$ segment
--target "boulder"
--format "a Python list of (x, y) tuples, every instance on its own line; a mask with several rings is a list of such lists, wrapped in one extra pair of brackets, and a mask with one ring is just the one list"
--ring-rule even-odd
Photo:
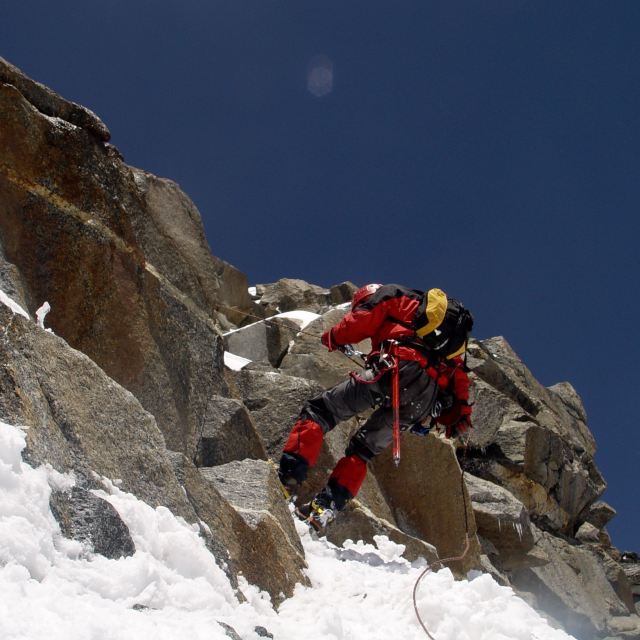
[(248, 458), (257, 459), (266, 459), (266, 453), (264, 444), (245, 405), (241, 401), (214, 395), (210, 400), (207, 410), (197, 448), (196, 459), (198, 466), (214, 466), (237, 460)]
[(233, 627), (223, 622), (219, 621), (218, 620), (218, 624), (222, 627), (225, 632), (225, 635), (233, 640), (243, 640), (238, 634)]
[(245, 460), (230, 463), (216, 467), (200, 469), (200, 475), (225, 498), (247, 525), (249, 532), (239, 543), (251, 558), (251, 562), (245, 562), (245, 576), (250, 583), (258, 585), (269, 593), (276, 604), (291, 596), (296, 583), (308, 584), (308, 580), (302, 571), (306, 568), (303, 549), (279, 485), (279, 481), (273, 467), (263, 460)]
[(499, 566), (504, 569), (510, 569), (524, 561), (527, 554), (534, 544), (534, 538), (528, 513), (523, 504), (505, 489), (495, 484), (467, 473), (463, 476), (472, 504), (478, 534), (493, 544), (499, 556)]
[(401, 440), (401, 461), (398, 468), (394, 464), (389, 448), (373, 461), (372, 466), (377, 480), (387, 500), (398, 526), (404, 532), (434, 545), (440, 558), (463, 558), (446, 564), (460, 575), (465, 575), (468, 570), (480, 566), (480, 547), (476, 534), (476, 525), (471, 503), (453, 447), (448, 443), (434, 436), (421, 437), (403, 433)]
[(319, 393), (322, 389), (319, 385), (303, 379), (284, 375), (278, 372), (266, 372), (244, 369), (237, 372), (227, 371), (231, 393), (242, 400), (249, 410), (257, 430), (264, 442), (268, 455), (277, 460), (280, 456), (282, 449), (290, 431), (298, 417), (300, 410), (307, 399)]
[(332, 305), (343, 305), (351, 302), (353, 295), (358, 289), (360, 287), (349, 281), (345, 281), (345, 282), (335, 285), (330, 288), (330, 297)]
[(122, 520), (116, 510), (109, 502), (78, 486), (74, 486), (68, 491), (53, 490), (50, 499), (50, 505), (52, 513), (59, 524), (62, 533), (65, 537), (82, 542), (91, 551), (111, 559), (129, 556), (135, 554), (135, 546), (127, 526)]
[(582, 514), (582, 520), (591, 524), (598, 529), (603, 529), (615, 516), (617, 512), (611, 505), (603, 501), (597, 501), (589, 506), (585, 513)]
[(575, 536), (577, 540), (583, 543), (594, 543), (594, 544), (599, 542), (599, 530), (588, 522), (584, 522), (577, 531)]
[(570, 415), (577, 421), (586, 424), (587, 416), (584, 406), (580, 397), (574, 387), (569, 382), (561, 382), (549, 387), (547, 389), (559, 398)]
[(278, 313), (300, 309), (320, 313), (325, 312), (332, 303), (332, 294), (330, 290), (311, 284), (299, 279), (284, 278), (274, 283), (256, 285), (256, 291), (260, 299), (260, 304), (264, 309), (267, 315), (273, 315)]
[(269, 364), (273, 367), (278, 367), (294, 339), (300, 330), (298, 323), (291, 319), (276, 316), (229, 332), (224, 335), (225, 349), (229, 352), (258, 363)]
[(356, 498), (345, 509), (327, 528), (326, 533), (327, 540), (341, 547), (348, 539), (355, 542), (361, 541), (371, 544), (375, 544), (375, 536), (382, 535), (388, 537), (392, 542), (405, 546), (403, 557), (411, 562), (422, 557), (432, 564), (439, 558), (435, 547), (420, 539), (405, 533), (389, 521), (377, 516)]
[[(266, 549), (270, 554), (273, 550), (268, 548), (269, 542), (258, 537), (261, 533), (246, 522), (242, 515), (218, 489), (216, 485), (207, 475), (207, 469), (201, 470), (182, 454), (172, 453), (171, 457), (178, 478), (199, 519), (202, 535), (215, 557), (222, 560), (221, 564), (227, 573), (233, 586), (237, 586), (236, 575), (244, 575), (249, 582), (268, 592), (275, 599), (283, 592), (289, 590), (293, 584), (285, 574), (272, 574), (270, 562), (266, 562), (261, 555)], [(289, 551), (294, 555), (294, 565), (299, 551), (297, 548)], [(279, 549), (286, 555), (288, 547), (284, 546)]]

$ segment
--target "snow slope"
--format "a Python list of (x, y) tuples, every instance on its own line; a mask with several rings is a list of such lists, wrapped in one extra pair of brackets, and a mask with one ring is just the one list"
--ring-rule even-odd
[[(243, 640), (257, 639), (256, 627), (264, 627), (278, 640), (298, 640), (302, 630), (305, 640), (372, 640), (398, 638), (417, 640), (427, 637), (416, 619), (411, 596), (414, 584), (426, 565), (404, 561), (401, 547), (380, 536), (376, 547), (354, 542), (340, 549), (323, 540), (312, 539), (303, 523), (295, 521), (306, 553), (312, 587), (298, 586), (294, 595), (275, 611), (267, 594), (240, 580), (245, 601), (240, 603), (228, 580), (197, 534), (198, 529), (161, 507), (155, 509), (117, 488), (108, 478), (103, 481), (105, 489), (96, 493), (113, 505), (129, 528), (137, 549), (133, 557), (109, 560), (62, 536), (48, 505), (52, 487), (63, 490), (74, 486), (73, 474), (60, 474), (48, 466), (33, 468), (22, 460), (26, 428), (0, 422), (0, 637), (4, 640), (198, 640), (224, 640), (229, 637), (219, 622), (232, 626)], [(490, 576), (478, 574), (457, 582), (445, 568), (424, 578), (416, 599), (422, 617), (435, 640), (571, 640), (571, 636), (554, 629), (509, 589), (498, 585)], [(0, 302), (28, 319), (29, 315), (0, 289)], [(313, 318), (302, 317), (302, 324)]]
[[(222, 640), (228, 638), (219, 622), (231, 625), (244, 640), (256, 640), (255, 626), (266, 627), (276, 640), (296, 640), (302, 636), (307, 640), (373, 640), (395, 638), (414, 640), (427, 638), (416, 619), (411, 596), (413, 586), (424, 565), (407, 563), (400, 555), (403, 548), (379, 537), (376, 548), (358, 543), (341, 550), (323, 540), (313, 540), (302, 523), (297, 523), (307, 557), (312, 587), (298, 587), (294, 595), (275, 611), (267, 595), (245, 582), (242, 587), (247, 602), (239, 603), (226, 577), (198, 536), (196, 529), (163, 508), (153, 509), (108, 481), (99, 495), (112, 503), (128, 526), (137, 548), (132, 557), (112, 561), (84, 549), (81, 544), (63, 538), (49, 508), (50, 487), (69, 488), (75, 480), (46, 466), (33, 468), (21, 460), (21, 452), (25, 445), (25, 429), (0, 422), (0, 638), (7, 640), (145, 640)], [(566, 640), (572, 637), (553, 629), (509, 589), (496, 584), (489, 575), (476, 575), (465, 581), (456, 581), (447, 569), (426, 575), (418, 593), (419, 611), (436, 640)]]

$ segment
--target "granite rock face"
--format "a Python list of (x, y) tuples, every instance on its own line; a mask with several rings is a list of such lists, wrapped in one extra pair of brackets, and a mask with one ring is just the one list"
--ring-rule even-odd
[(390, 450), (383, 452), (371, 465), (400, 529), (413, 536), (427, 541), (435, 547), (440, 558), (458, 558), (464, 554), (463, 558), (447, 564), (460, 575), (465, 575), (468, 570), (479, 566), (480, 545), (476, 535), (476, 527), (471, 502), (454, 449), (449, 443), (432, 436), (424, 438), (410, 434), (403, 434), (401, 441), (401, 462), (398, 468), (394, 466)]
[(278, 367), (289, 348), (290, 344), (299, 332), (298, 324), (292, 320), (285, 318), (273, 317), (263, 322), (257, 322), (225, 334), (224, 339), (225, 349), (234, 354), (248, 359), (252, 361)]
[(271, 594), (276, 603), (292, 595), (296, 583), (309, 584), (303, 571), (306, 567), (303, 549), (290, 514), (282, 497), (279, 481), (273, 468), (265, 461), (245, 460), (199, 470), (202, 477), (216, 489), (238, 513), (253, 534), (249, 537), (243, 539), (251, 544), (243, 549), (252, 561), (246, 563), (245, 577), (252, 583), (260, 586)]
[(197, 465), (201, 467), (209, 467), (247, 458), (258, 459), (266, 459), (266, 451), (261, 437), (257, 431), (252, 418), (244, 404), (238, 400), (214, 395), (210, 400), (205, 420), (202, 427), (196, 454)]
[(170, 448), (193, 455), (197, 430), (211, 393), (225, 394), (222, 359), (222, 342), (217, 326), (225, 322), (242, 320), (255, 306), (248, 295), (243, 274), (211, 255), (197, 210), (176, 185), (128, 167), (114, 148), (105, 143), (108, 133), (97, 117), (30, 80), (4, 60), (0, 60), (0, 225), (4, 260), (17, 275), (22, 287), (21, 296), (28, 311), (32, 314), (46, 299), (50, 304), (49, 326), (75, 348), (90, 356), (113, 379), (132, 392), (156, 419)]
[(617, 634), (620, 629), (620, 618), (628, 618), (627, 632), (636, 634), (621, 637), (637, 637), (640, 632), (639, 620), (621, 600), (608, 579), (602, 564), (591, 550), (582, 548), (543, 531), (538, 543), (551, 560), (546, 565), (517, 571), (512, 574), (513, 585), (524, 591), (534, 594), (537, 606), (557, 620), (572, 634), (579, 638), (594, 638)]
[(491, 542), (499, 557), (499, 563), (502, 569), (507, 569), (527, 561), (527, 555), (534, 545), (534, 538), (531, 524), (527, 510), (522, 503), (513, 496), (510, 492), (496, 484), (475, 477), (470, 474), (465, 474), (464, 478), (471, 502), (479, 535)]
[(95, 476), (121, 480), (121, 487), (153, 506), (163, 505), (193, 522), (194, 514), (175, 477), (162, 435), (152, 415), (146, 412), (134, 396), (111, 379), (85, 355), (71, 348), (59, 337), (37, 328), (34, 323), (14, 314), (4, 305), (0, 305), (0, 416), (7, 423), (28, 425), (25, 458), (33, 465), (48, 463), (61, 472), (72, 471), (89, 488), (103, 488)]
[(470, 443), (473, 453), (467, 467), (477, 475), (505, 486), (528, 508), (532, 519), (548, 529), (573, 536), (584, 521), (586, 512), (605, 490), (606, 484), (594, 463), (595, 443), (586, 425), (584, 410), (574, 390), (567, 383), (555, 386), (559, 392), (541, 387), (503, 338), (495, 338), (472, 345), (468, 362), (475, 381), (475, 430)]
[[(165, 506), (190, 523), (199, 523), (202, 537), (234, 585), (239, 574), (266, 591), (276, 603), (307, 582), (303, 550), (268, 457), (276, 460), (304, 402), (360, 366), (340, 353), (327, 353), (319, 336), (343, 317), (357, 285), (346, 282), (327, 289), (291, 278), (249, 289), (245, 274), (211, 254), (196, 207), (175, 183), (129, 167), (109, 141), (109, 131), (95, 114), (58, 96), (0, 58), (0, 289), (26, 310), (29, 320), (0, 303), (0, 420), (28, 426), (26, 461), (73, 472), (77, 483), (68, 493), (54, 492), (51, 505), (64, 534), (84, 543), (88, 552), (115, 557), (135, 552), (122, 519), (94, 492), (118, 478), (120, 487), (153, 506)], [(469, 350), (475, 428), (465, 447), (434, 434), (424, 438), (403, 434), (401, 466), (396, 468), (388, 451), (372, 462), (359, 495), (327, 530), (328, 539), (338, 544), (360, 538), (371, 544), (379, 534), (405, 546), (408, 558), (459, 558), (448, 565), (461, 577), (470, 568), (486, 570), (582, 640), (640, 637), (637, 613), (640, 585), (637, 554), (615, 549), (605, 528), (616, 511), (600, 499), (607, 486), (593, 460), (596, 447), (580, 397), (568, 382), (542, 387), (502, 336), (472, 343)], [(327, 433), (318, 462), (298, 496), (304, 501), (321, 488), (367, 412)], [(224, 368), (224, 349), (253, 361), (240, 371)], [(35, 312), (46, 300), (53, 308), (46, 320), (54, 335), (35, 326)], [(274, 317), (281, 312), (306, 311), (304, 329), (299, 317)]]

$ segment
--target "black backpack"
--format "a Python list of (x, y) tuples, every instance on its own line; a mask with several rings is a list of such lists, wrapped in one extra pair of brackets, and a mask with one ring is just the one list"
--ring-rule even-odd
[(416, 333), (429, 351), (436, 353), (440, 357), (451, 358), (460, 354), (465, 350), (469, 335), (473, 327), (473, 317), (469, 310), (459, 301), (448, 296), (439, 289), (432, 289), (424, 293), (424, 298), (418, 310), (414, 324)]

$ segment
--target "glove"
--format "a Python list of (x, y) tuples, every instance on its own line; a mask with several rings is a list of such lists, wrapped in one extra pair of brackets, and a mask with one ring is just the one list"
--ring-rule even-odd
[(458, 421), (453, 424), (446, 426), (445, 433), (446, 438), (454, 439), (460, 437), (472, 429), (473, 427), (470, 414), (464, 414)]
[(330, 353), (338, 349), (339, 345), (336, 344), (333, 338), (332, 334), (332, 330), (329, 330), (322, 334), (321, 339), (322, 344), (327, 348)]

